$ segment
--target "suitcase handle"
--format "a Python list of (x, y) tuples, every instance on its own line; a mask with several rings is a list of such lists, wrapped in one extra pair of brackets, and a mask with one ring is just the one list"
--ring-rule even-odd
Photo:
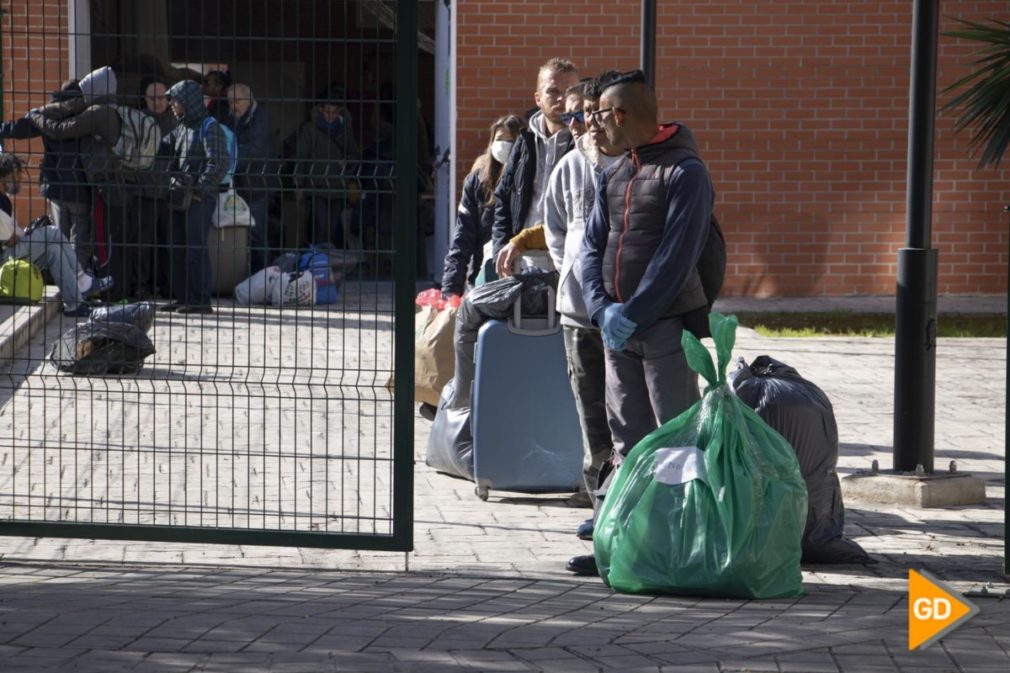
[(551, 287), (547, 287), (547, 318), (535, 318), (523, 317), (522, 310), (522, 297), (521, 292), (514, 306), (513, 315), (508, 322), (508, 328), (510, 332), (521, 335), (534, 336), (541, 336), (555, 333), (560, 330), (556, 310), (556, 291)]

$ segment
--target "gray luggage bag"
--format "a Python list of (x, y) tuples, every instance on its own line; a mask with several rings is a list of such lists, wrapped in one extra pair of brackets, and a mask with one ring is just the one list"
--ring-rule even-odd
[(521, 300), (516, 302), (513, 315), (508, 321), (492, 320), (482, 326), (477, 337), (471, 417), (473, 436), (473, 461), (477, 495), (485, 501), (491, 489), (535, 493), (574, 492), (582, 483), (583, 446), (581, 432), (573, 394), (568, 377), (563, 337), (555, 309), (554, 292), (550, 289), (546, 317), (527, 317), (522, 314)]

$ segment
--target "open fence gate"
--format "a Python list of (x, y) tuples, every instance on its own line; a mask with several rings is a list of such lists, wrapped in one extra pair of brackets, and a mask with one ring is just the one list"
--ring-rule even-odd
[[(412, 549), (413, 333), (419, 170), (427, 144), (418, 116), (418, 72), (431, 71), (428, 53), (418, 51), (418, 9), (434, 3), (394, 3), (375, 0), (41, 0), (12, 4), (2, 17), (3, 99), (3, 150), (24, 158), (29, 168), (11, 208), (21, 226), (49, 213), (53, 228), (41, 221), (23, 240), (49, 283), (40, 303), (0, 305), (0, 534), (392, 550)], [(122, 313), (121, 304), (166, 306), (174, 297), (187, 309), (155, 312), (151, 329), (116, 327), (92, 317), (65, 315), (90, 279), (114, 278), (94, 306)], [(103, 137), (84, 119), (116, 115), (120, 142), (137, 138), (128, 125), (148, 126), (137, 111), (152, 115), (163, 137), (160, 154), (133, 160)], [(202, 154), (231, 158), (221, 125), (233, 127), (238, 151), (231, 187), (244, 202), (235, 201), (221, 182), (200, 184), (199, 177), (218, 176)], [(295, 271), (276, 275), (260, 303), (244, 304), (234, 287), (266, 263)], [(115, 99), (102, 99), (109, 77), (70, 82), (109, 65), (115, 78)], [(182, 173), (198, 177), (193, 202), (185, 206)], [(220, 95), (214, 80), (233, 87)], [(171, 108), (182, 108), (180, 128)], [(146, 338), (155, 351), (143, 358)]]

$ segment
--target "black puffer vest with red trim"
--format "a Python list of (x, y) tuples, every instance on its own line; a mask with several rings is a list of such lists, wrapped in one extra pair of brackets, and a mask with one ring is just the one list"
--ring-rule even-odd
[[(625, 302), (634, 294), (663, 237), (667, 214), (667, 192), (679, 163), (691, 158), (700, 159), (694, 139), (687, 127), (676, 123), (662, 127), (655, 141), (630, 152), (612, 168), (608, 178), (607, 190), (610, 230), (602, 264), (604, 288), (608, 294), (618, 302)], [(683, 288), (669, 308), (664, 311), (663, 318), (681, 315), (707, 304), (700, 277), (696, 268), (692, 268)]]

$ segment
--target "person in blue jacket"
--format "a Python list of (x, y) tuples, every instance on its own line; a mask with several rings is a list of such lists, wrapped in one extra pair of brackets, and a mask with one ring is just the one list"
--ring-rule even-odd
[[(614, 446), (612, 462), (615, 466), (648, 434), (687, 409), (700, 398), (696, 374), (689, 368), (681, 343), (685, 315), (707, 305), (697, 265), (710, 230), (715, 189), (689, 129), (681, 123), (658, 124), (657, 98), (640, 71), (631, 71), (602, 86), (599, 107), (588, 115), (588, 122), (601, 125), (610, 143), (627, 149), (622, 159), (601, 174), (596, 192), (596, 202), (585, 231), (580, 253), (583, 296), (589, 317), (602, 331), (605, 365), (605, 403)], [(593, 556), (577, 556), (568, 561), (568, 569), (579, 574), (596, 574)]]
[(229, 123), (235, 134), (238, 147), (238, 163), (235, 174), (235, 191), (247, 202), (254, 222), (250, 236), (251, 258), (251, 272), (258, 271), (267, 265), (269, 253), (268, 236), (268, 203), (273, 183), (272, 176), (268, 174), (274, 158), (273, 141), (273, 128), (266, 110), (255, 99), (251, 88), (243, 83), (235, 83), (227, 91), (231, 113)]
[(448, 252), (445, 258), (442, 279), (442, 295), (462, 295), (467, 288), (472, 286), (483, 263), (483, 247), (491, 239), (495, 203), (494, 192), (515, 141), (524, 126), (522, 120), (513, 114), (498, 118), (491, 126), (489, 141), (484, 151), (475, 161), (470, 173), (465, 179)]

